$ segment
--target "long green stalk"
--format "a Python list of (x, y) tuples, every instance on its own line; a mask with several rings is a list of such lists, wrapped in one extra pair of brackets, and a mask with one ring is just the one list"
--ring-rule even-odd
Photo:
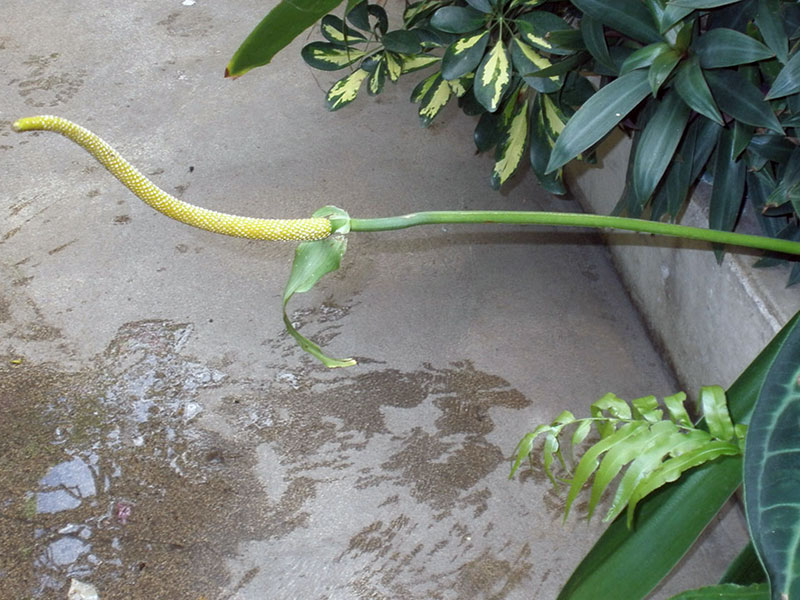
[(729, 232), (630, 218), (587, 214), (531, 211), (427, 211), (392, 217), (363, 219), (349, 218), (350, 231), (370, 232), (402, 229), (419, 225), (496, 223), (524, 225), (537, 225), (615, 229), (696, 240), (712, 243), (766, 250), (785, 254), (800, 255), (800, 242), (740, 233)]

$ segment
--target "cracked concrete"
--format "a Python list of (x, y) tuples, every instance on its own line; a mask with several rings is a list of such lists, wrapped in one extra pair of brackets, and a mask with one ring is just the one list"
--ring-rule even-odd
[[(610, 390), (626, 398), (675, 392), (674, 380), (657, 355), (595, 235), (579, 232), (486, 228), (425, 228), (385, 234), (353, 234), (342, 269), (290, 305), (294, 321), (333, 354), (359, 357), (359, 367), (331, 373), (304, 355), (283, 331), (279, 305), (294, 246), (223, 238), (164, 219), (131, 195), (81, 150), (53, 134), (12, 134), (10, 124), (18, 117), (46, 112), (67, 117), (94, 130), (166, 190), (203, 206), (247, 215), (304, 216), (331, 202), (362, 218), (437, 208), (576, 209), (571, 202), (550, 198), (524, 177), (500, 195), (488, 189), (489, 159), (472, 154), (470, 120), (451, 107), (430, 130), (421, 130), (408, 99), (414, 81), (401, 82), (376, 99), (365, 98), (335, 114), (326, 114), (321, 96), (332, 78), (304, 67), (296, 42), (270, 65), (234, 82), (221, 79), (227, 58), (268, 8), (251, 0), (183, 6), (179, 1), (59, 4), (8, 0), (0, 36), (5, 81), (0, 93), (0, 468), (0, 598), (65, 598), (70, 578), (92, 583), (103, 598), (449, 599), (552, 598), (603, 527), (574, 516), (561, 524), (563, 498), (537, 470), (508, 481), (508, 459), (521, 435), (565, 409), (585, 415), (591, 402)], [(713, 581), (744, 539), (742, 522), (732, 512), (654, 598)]]

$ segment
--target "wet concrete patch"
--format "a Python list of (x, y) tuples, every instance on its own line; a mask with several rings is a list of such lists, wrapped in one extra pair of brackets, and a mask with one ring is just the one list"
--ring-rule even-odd
[(505, 598), (530, 577), (531, 549), (526, 540), (497, 535), (494, 522), (505, 510), (493, 497), (493, 485), (506, 485), (507, 456), (515, 440), (503, 448), (489, 440), (499, 418), (528, 407), (530, 402), (500, 378), (478, 371), (468, 361), (443, 367), (428, 365), (411, 372), (380, 368), (333, 376), (323, 371), (281, 371), (270, 377), (234, 381), (224, 373), (224, 366), (210, 367), (183, 355), (192, 325), (158, 320), (126, 324), (103, 352), (78, 372), (63, 372), (47, 365), (15, 364), (5, 356), (0, 369), (0, 461), (4, 464), (0, 499), (0, 575), (12, 597), (64, 597), (71, 577), (93, 583), (102, 597), (241, 598), (375, 598)]

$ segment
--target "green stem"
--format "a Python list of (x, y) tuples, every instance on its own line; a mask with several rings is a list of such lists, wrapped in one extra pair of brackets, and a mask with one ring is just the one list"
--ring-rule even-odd
[(577, 213), (508, 211), (428, 211), (393, 217), (365, 219), (350, 218), (350, 231), (372, 232), (401, 229), (421, 225), (495, 223), (525, 225), (537, 225), (600, 228), (609, 228), (696, 240), (712, 243), (753, 248), (794, 255), (800, 255), (800, 242), (767, 237), (729, 232), (630, 218)]

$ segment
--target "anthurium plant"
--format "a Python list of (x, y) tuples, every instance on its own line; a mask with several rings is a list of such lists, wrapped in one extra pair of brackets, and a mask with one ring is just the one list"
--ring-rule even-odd
[[(796, 2), (776, 0), (576, 0), (567, 3), (542, 0), (423, 0), (409, 4), (398, 27), (391, 26), (385, 8), (368, 0), (348, 0), (340, 15), (330, 14), (342, 0), (286, 0), (271, 11), (239, 48), (225, 73), (234, 77), (265, 63), (295, 35), (321, 18), (321, 39), (303, 47), (302, 56), (312, 67), (328, 71), (348, 70), (326, 93), (327, 106), (334, 111), (354, 101), (362, 90), (373, 96), (404, 75), (424, 69), (428, 72), (410, 93), (423, 126), (428, 126), (451, 100), (476, 119), (473, 139), (478, 151), (495, 153), (489, 182), (496, 189), (508, 181), (526, 160), (543, 187), (554, 194), (565, 194), (562, 167), (573, 159), (593, 160), (593, 148), (619, 126), (633, 137), (625, 190), (615, 212), (658, 220), (676, 220), (701, 177), (712, 183), (708, 227), (731, 232), (748, 202), (766, 235), (800, 240), (800, 152), (796, 128), (800, 125), (800, 7)], [(800, 281), (800, 264), (794, 264), (788, 283)], [(776, 259), (768, 256), (759, 265), (775, 264)]]

